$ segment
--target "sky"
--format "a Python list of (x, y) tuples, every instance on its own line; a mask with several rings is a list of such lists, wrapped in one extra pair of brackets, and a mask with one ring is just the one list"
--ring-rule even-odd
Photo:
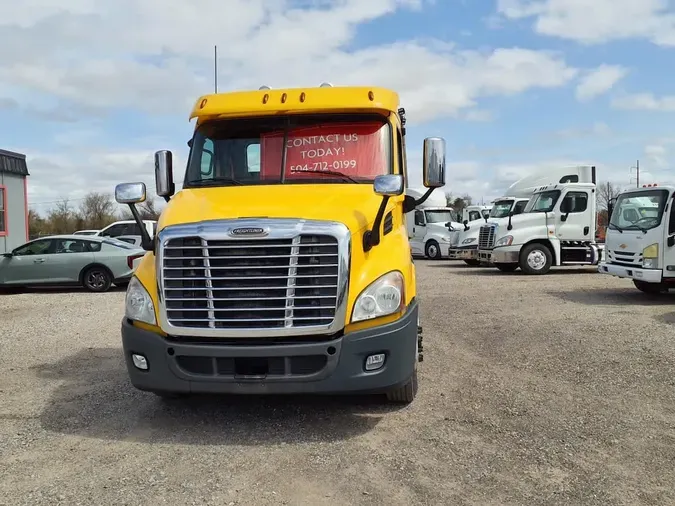
[(627, 187), (636, 185), (634, 165), (639, 161), (642, 184), (675, 182), (671, 165), (675, 152), (675, 73), (668, 70), (675, 59), (675, 2), (668, 0), (205, 0), (28, 0), (0, 2), (0, 148), (27, 154), (29, 206), (42, 213), (66, 197), (75, 205), (91, 190), (112, 194), (118, 182), (144, 181), (154, 193), (153, 153), (161, 148), (173, 150), (175, 179), (181, 181), (193, 124), (187, 118), (197, 96), (213, 92), (213, 47), (218, 45), (218, 91), (308, 86), (321, 84), (386, 86), (398, 92), (407, 113), (407, 152), (412, 185), (421, 185), (422, 140), (427, 136), (444, 136), (447, 150), (446, 192), (490, 201), (521, 176), (551, 166), (595, 164), (599, 179)]

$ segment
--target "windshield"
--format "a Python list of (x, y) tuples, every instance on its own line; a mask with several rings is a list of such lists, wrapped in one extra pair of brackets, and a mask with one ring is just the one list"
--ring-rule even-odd
[(525, 213), (542, 212), (548, 212), (552, 211), (560, 195), (560, 190), (552, 190), (533, 195), (533, 197), (526, 206), (524, 211)]
[(619, 228), (623, 230), (648, 230), (656, 227), (660, 224), (668, 194), (668, 190), (654, 190), (650, 191), (645, 191), (626, 193), (619, 196), (613, 210), (610, 222), (610, 228)]
[(427, 223), (438, 223), (457, 222), (457, 217), (454, 211), (450, 209), (446, 210), (429, 210), (425, 211), (425, 215)]
[(374, 115), (332, 115), (279, 116), (262, 118), (211, 121), (199, 126), (193, 138), (183, 187), (316, 183), (371, 183), (377, 175), (392, 173), (392, 139), (390, 126), (382, 117)]
[(490, 211), (489, 217), (494, 218), (498, 218), (507, 217), (512, 207), (514, 200), (501, 200), (503, 201), (498, 201), (494, 203), (492, 208)]

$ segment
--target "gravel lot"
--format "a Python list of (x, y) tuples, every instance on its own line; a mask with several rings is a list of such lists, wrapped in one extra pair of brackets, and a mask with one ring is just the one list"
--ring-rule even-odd
[(671, 504), (675, 502), (674, 295), (655, 300), (636, 290), (630, 282), (602, 276), (589, 269), (563, 269), (540, 278), (469, 268), (457, 263), (416, 261), (426, 348), (418, 397), (409, 408), (392, 408), (371, 398), (208, 398), (166, 404), (129, 386), (120, 351), (119, 322), (123, 309), (123, 291), (95, 295), (79, 292), (40, 291), (0, 297), (0, 504), (211, 504), (216, 505), (473, 504)]

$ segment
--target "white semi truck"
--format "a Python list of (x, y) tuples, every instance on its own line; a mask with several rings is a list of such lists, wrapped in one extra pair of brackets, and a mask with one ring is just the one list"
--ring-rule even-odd
[[(457, 214), (453, 208), (447, 205), (447, 198), (441, 189), (436, 189), (419, 205), (411, 212), (406, 215), (406, 224), (411, 248), (413, 256), (422, 256), (432, 259), (440, 259), (447, 256), (447, 247), (449, 243), (451, 233), (450, 228), (455, 229), (463, 226), (458, 221)], [(425, 188), (407, 188), (406, 193), (417, 200), (421, 199), (429, 190)]]
[(598, 272), (632, 280), (636, 288), (647, 293), (662, 293), (675, 286), (675, 187), (671, 186), (645, 185), (641, 188), (622, 192), (608, 211), (609, 221), (605, 238), (605, 258), (598, 266)]
[(480, 228), (483, 224), (493, 222), (498, 219), (507, 217), (511, 213), (515, 215), (522, 213), (529, 198), (508, 197), (501, 197), (493, 201), (489, 214), (485, 217), (470, 221), (464, 221), (462, 229), (453, 231), (450, 240), (450, 246), (448, 254), (449, 259), (454, 260), (462, 260), (467, 264), (471, 266), (480, 266), (480, 261), (478, 258), (478, 240)]
[(570, 170), (558, 182), (544, 185), (535, 189), (522, 214), (509, 216), (481, 226), (478, 241), (478, 259), (506, 272), (512, 272), (519, 268), (527, 274), (546, 274), (552, 266), (571, 265), (597, 265), (602, 259), (602, 245), (597, 244), (595, 239), (596, 223), (596, 167), (581, 166)]

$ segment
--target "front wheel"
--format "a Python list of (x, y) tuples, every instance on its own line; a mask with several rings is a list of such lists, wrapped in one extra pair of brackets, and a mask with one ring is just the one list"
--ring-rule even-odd
[(435, 260), (441, 259), (441, 251), (438, 243), (434, 240), (429, 240), (426, 244), (425, 249), (425, 253), (428, 258)]
[(519, 268), (518, 264), (504, 263), (498, 263), (500, 264), (495, 264), (496, 268), (502, 272), (514, 272)]
[(659, 294), (667, 292), (667, 288), (664, 287), (662, 283), (648, 283), (644, 281), (637, 280), (633, 280), (635, 287), (639, 290), (645, 293), (652, 294)]
[(83, 274), (82, 283), (84, 288), (92, 292), (105, 292), (110, 289), (113, 280), (109, 271), (105, 268), (101, 266), (95, 266), (90, 268)]
[(475, 259), (468, 259), (463, 261), (468, 265), (473, 267), (477, 267), (481, 265), (480, 261)]
[(534, 275), (542, 275), (547, 273), (550, 269), (553, 259), (550, 249), (545, 245), (537, 243), (532, 243), (522, 248), (519, 261), (519, 266), (524, 273)]
[(414, 399), (418, 390), (418, 377), (417, 368), (415, 368), (412, 376), (407, 383), (400, 387), (389, 391), (386, 393), (387, 401), (395, 403), (408, 404), (412, 402)]

